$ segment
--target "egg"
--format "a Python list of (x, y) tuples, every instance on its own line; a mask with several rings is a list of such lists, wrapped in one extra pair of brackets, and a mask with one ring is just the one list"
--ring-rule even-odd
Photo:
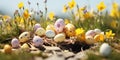
[(54, 25), (55, 29), (56, 32), (59, 33), (63, 32), (64, 27), (65, 29), (65, 24), (63, 19), (58, 19), (55, 23)]
[(94, 38), (91, 36), (87, 36), (84, 38), (86, 38), (85, 42), (88, 44), (94, 44)]
[(18, 39), (17, 38), (13, 38), (11, 42), (12, 47), (14, 48), (18, 48), (19, 47), (19, 43), (20, 43)]
[(21, 49), (25, 51), (29, 51), (30, 48), (27, 43), (24, 43), (21, 47)]
[(61, 33), (62, 34), (58, 34), (54, 37), (54, 41), (60, 43), (58, 42), (63, 42), (65, 39), (65, 35)]
[(10, 54), (11, 52), (12, 54), (12, 47), (9, 45), (5, 45), (4, 48), (4, 53)]
[(35, 31), (42, 26), (38, 23), (37, 22), (34, 26), (34, 31)]
[(100, 46), (99, 53), (100, 51), (100, 55), (105, 56), (105, 57), (110, 55), (112, 49), (111, 48), (108, 43), (104, 43)]
[(51, 38), (55, 36), (55, 32), (52, 30), (47, 30), (45, 34), (47, 36), (45, 37)]
[(20, 34), (19, 39), (20, 42), (23, 43), (28, 41), (30, 37), (30, 33), (28, 32), (24, 32)]
[(90, 36), (94, 37), (96, 34), (97, 33), (93, 30), (90, 30), (86, 32), (85, 35), (86, 36)]
[(48, 26), (47, 24), (46, 30), (51, 30), (55, 31), (54, 25), (50, 24)]
[(43, 28), (38, 28), (35, 32), (36, 35), (40, 36), (44, 36), (45, 34), (45, 29)]
[(65, 26), (65, 32), (67, 37), (70, 37), (75, 36), (75, 26), (73, 24), (69, 23)]
[(38, 36), (34, 36), (33, 40), (32, 40), (35, 47), (37, 47), (44, 44), (42, 43), (44, 42), (43, 39)]
[(97, 33), (95, 34), (100, 34), (101, 32), (101, 30), (99, 29), (95, 29), (93, 30)]

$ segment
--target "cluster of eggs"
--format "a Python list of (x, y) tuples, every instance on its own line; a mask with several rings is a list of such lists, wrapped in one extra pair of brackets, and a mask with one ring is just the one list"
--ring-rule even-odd
[[(99, 39), (98, 39), (100, 37), (101, 34), (104, 35), (104, 32), (101, 31), (100, 29), (89, 30), (85, 33), (85, 38), (86, 40), (85, 41), (87, 44), (94, 44), (95, 42), (98, 41)], [(104, 37), (104, 36), (103, 37)]]
[[(39, 23), (35, 24), (33, 28), (34, 30), (34, 36), (32, 40), (33, 45), (37, 47), (38, 46), (43, 45), (44, 41), (42, 37), (46, 37), (51, 39), (52, 38), (56, 43), (63, 42), (64, 41), (66, 37), (74, 37), (76, 35), (75, 32), (75, 26), (74, 25), (70, 23), (66, 24), (65, 23), (63, 19), (57, 19), (53, 26), (52, 24), (51, 24), (46, 27), (46, 29), (42, 28), (40, 24)], [(22, 33), (21, 33), (19, 37), (18, 36), (18, 40), (17, 38), (12, 39), (11, 44), (13, 48), (17, 48), (22, 47), (20, 48), (27, 49), (29, 48), (28, 44), (25, 43), (30, 41), (30, 32), (24, 32)], [(95, 41), (94, 40), (96, 36), (102, 33), (100, 29), (96, 29), (94, 30), (90, 30), (85, 33), (85, 42), (88, 44), (93, 44)], [(23, 44), (21, 47), (20, 44), (20, 43), (24, 43)]]

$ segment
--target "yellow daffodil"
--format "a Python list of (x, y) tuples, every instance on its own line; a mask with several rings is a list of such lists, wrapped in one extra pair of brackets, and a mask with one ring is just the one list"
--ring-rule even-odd
[(72, 2), (68, 2), (68, 5), (70, 9), (73, 9), (76, 5), (76, 4), (75, 0), (70, 1)]
[(24, 24), (24, 18), (22, 16), (20, 19), (20, 24)]
[(119, 17), (119, 11), (115, 9), (112, 9), (110, 12), (110, 16), (113, 17)]
[(84, 14), (84, 18), (88, 18), (92, 17), (92, 14), (89, 12), (88, 12)]
[(119, 11), (118, 7), (119, 9), (119, 7), (117, 3), (115, 2), (113, 2), (111, 11), (110, 12), (110, 16), (113, 17), (119, 17), (120, 16)]
[(26, 19), (30, 17), (30, 15), (28, 9), (25, 9), (24, 13), (23, 14), (24, 18)]
[(76, 34), (76, 35), (80, 35), (80, 34), (84, 33), (85, 30), (82, 28), (78, 28), (75, 30)]
[(67, 8), (68, 9), (66, 5), (64, 5), (63, 10), (64, 13), (67, 12)]
[(101, 2), (97, 5), (98, 11), (100, 11), (100, 12), (104, 10), (106, 7), (106, 6), (103, 1)]
[(18, 9), (19, 7), (20, 9), (24, 7), (24, 3), (22, 2), (21, 1), (18, 5)]
[(117, 26), (118, 22), (115, 20), (113, 20), (110, 24), (112, 28), (117, 28)]
[(54, 12), (50, 12), (48, 16), (50, 20), (53, 20), (55, 15)]
[(65, 19), (65, 24), (67, 24), (71, 22), (67, 19)]
[(118, 9), (119, 6), (118, 5), (116, 2), (113, 2), (112, 7), (114, 9)]
[(114, 32), (113, 34), (111, 29), (110, 31), (106, 32), (105, 36), (106, 34), (106, 38), (112, 38), (116, 35), (115, 34)]
[(6, 25), (8, 26), (6, 27), (9, 32), (11, 30), (11, 26), (10, 25)]
[(99, 35), (95, 35), (94, 39), (96, 42), (100, 42), (98, 41), (103, 42), (104, 40), (104, 34), (97, 34)]

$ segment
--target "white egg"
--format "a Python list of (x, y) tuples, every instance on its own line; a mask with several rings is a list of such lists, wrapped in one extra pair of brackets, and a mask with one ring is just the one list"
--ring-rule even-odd
[(108, 43), (104, 43), (100, 46), (100, 50), (99, 50), (101, 55), (104, 56), (109, 56), (111, 52), (111, 48)]
[(15, 39), (12, 39), (11, 44), (13, 48), (18, 48), (19, 47), (19, 43), (20, 43), (18, 39), (17, 38), (13, 38)]
[(65, 35), (61, 33), (62, 34), (58, 34), (54, 37), (54, 41), (57, 42), (63, 42), (65, 39)]
[(100, 34), (101, 32), (101, 30), (99, 29), (95, 29), (93, 30), (97, 33), (95, 34)]
[(38, 36), (34, 36), (33, 41), (34, 46), (39, 47), (37, 46), (43, 45), (43, 39)]
[(51, 38), (55, 36), (55, 32), (52, 30), (47, 30), (46, 33), (45, 33), (48, 38)]
[(45, 35), (45, 29), (43, 28), (38, 28), (35, 32), (36, 35), (41, 36)]
[(30, 33), (28, 32), (24, 32), (22, 33), (21, 33), (19, 37), (19, 41), (23, 43), (28, 41), (30, 37)]
[(95, 42), (93, 37), (91, 36), (87, 36), (84, 38), (86, 38), (85, 42), (88, 44), (94, 44), (94, 42)]
[(90, 30), (86, 32), (85, 36), (90, 36), (94, 37), (96, 34), (94, 30)]

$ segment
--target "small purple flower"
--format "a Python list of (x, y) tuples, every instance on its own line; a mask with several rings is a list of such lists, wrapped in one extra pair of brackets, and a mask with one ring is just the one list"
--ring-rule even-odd
[(86, 10), (85, 10), (83, 11), (85, 15), (88, 11)]

